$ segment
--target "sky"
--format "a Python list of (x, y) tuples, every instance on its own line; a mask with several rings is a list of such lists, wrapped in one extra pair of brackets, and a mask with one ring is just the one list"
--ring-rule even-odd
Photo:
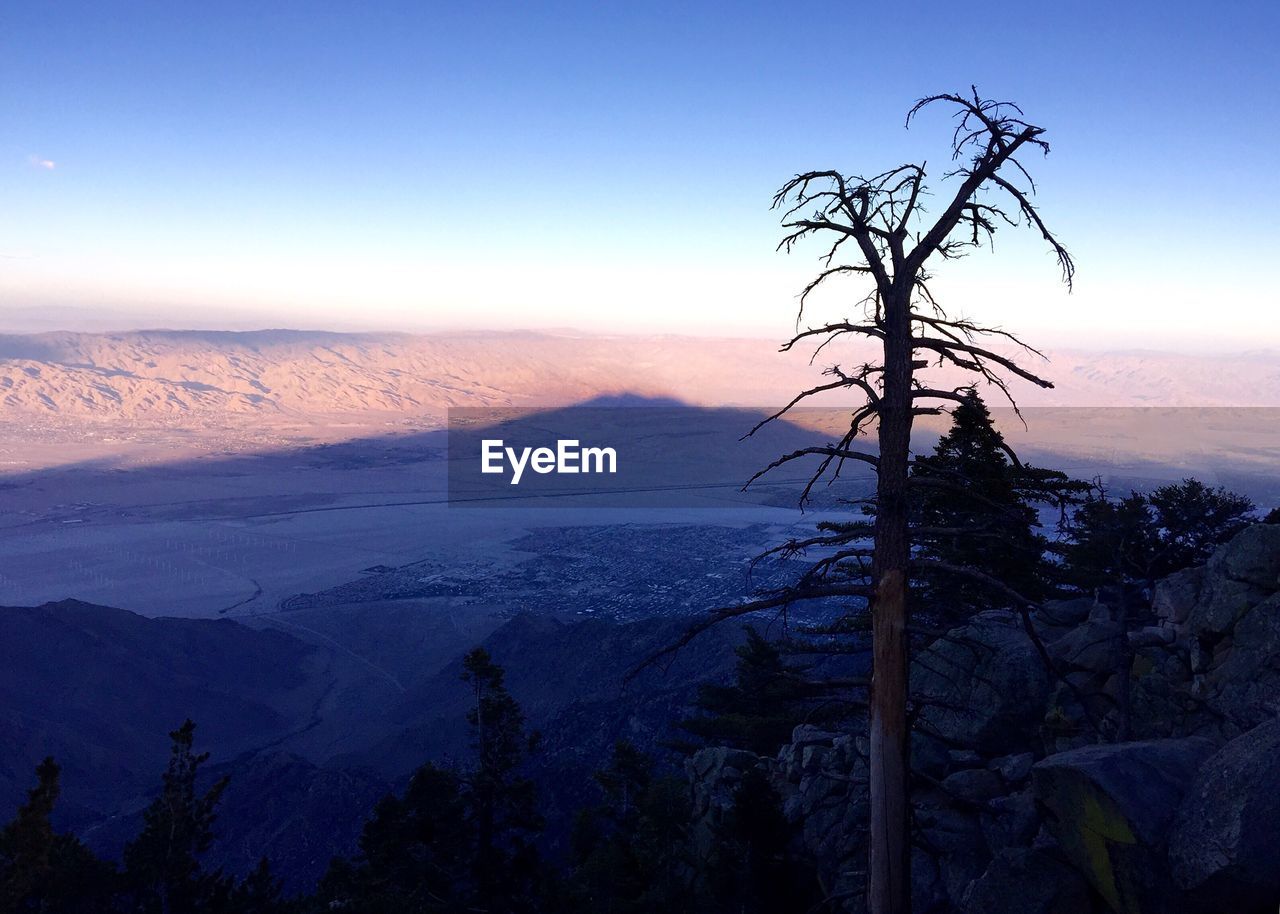
[[(795, 325), (796, 294), (817, 267), (818, 248), (775, 253), (781, 233), (770, 195), (794, 172), (825, 167), (862, 174), (925, 159), (936, 178), (945, 170), (951, 126), (944, 111), (929, 112), (904, 130), (904, 113), (919, 96), (977, 86), (983, 95), (1014, 100), (1047, 132), (1052, 154), (1026, 160), (1039, 185), (1038, 206), (1078, 261), (1076, 289), (1068, 295), (1044, 246), (1031, 232), (1000, 231), (993, 251), (938, 268), (937, 285), (953, 311), (1012, 329), (1039, 345), (1203, 349), (1280, 347), (1280, 303), (1267, 267), (1275, 258), (1280, 200), (1275, 151), (1280, 144), (1280, 5), (1267, 3), (621, 3), (128, 3), (7, 3), (0, 15), (0, 325), (315, 327), (346, 329), (572, 328), (609, 333), (691, 333), (785, 337)], [(835, 313), (860, 296), (852, 288), (825, 303)]]

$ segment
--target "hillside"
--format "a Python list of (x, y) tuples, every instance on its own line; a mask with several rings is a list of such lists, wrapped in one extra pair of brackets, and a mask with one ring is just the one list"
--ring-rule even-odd
[[(536, 333), (352, 334), (283, 330), (236, 332), (158, 330), (100, 334), (65, 332), (0, 336), (0, 393), (6, 420), (52, 418), (179, 423), (213, 417), (226, 421), (385, 414), (415, 416), (436, 413), (448, 407), (564, 403), (615, 392), (677, 397), (699, 404), (763, 405), (778, 403), (819, 378), (819, 369), (837, 356), (832, 348), (815, 368), (808, 365), (808, 351), (780, 355), (773, 340), (678, 337), (616, 337)], [(1280, 359), (1267, 350), (1216, 357), (1147, 352), (1060, 351), (1036, 367), (1058, 384), (1054, 391), (1020, 390), (1021, 401), (1030, 406), (1280, 406)], [(846, 364), (872, 357), (868, 349), (841, 350)], [(941, 371), (939, 381), (958, 383), (949, 372)]]

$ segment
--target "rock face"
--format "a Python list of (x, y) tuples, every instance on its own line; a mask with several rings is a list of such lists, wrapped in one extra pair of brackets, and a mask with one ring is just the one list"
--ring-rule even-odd
[(1208, 708), (1238, 730), (1245, 730), (1265, 722), (1280, 714), (1280, 669), (1275, 662), (1280, 653), (1280, 593), (1257, 604), (1244, 614), (1232, 631), (1230, 641), (1220, 645), (1206, 674), (1204, 689)]
[(1280, 897), (1280, 717), (1230, 742), (1204, 763), (1177, 813), (1170, 839), (1169, 855), (1176, 883), (1204, 902), (1246, 911), (1269, 905), (1274, 910)]
[(984, 753), (999, 754), (1018, 750), (1025, 742), (1026, 734), (1040, 724), (1051, 685), (1048, 673), (1016, 614), (1011, 612), (995, 611), (981, 613), (922, 652), (912, 665), (913, 690), (922, 706), (917, 728), (950, 744), (965, 746)]
[(1048, 812), (1047, 824), (1070, 862), (1114, 911), (1136, 914), (1171, 909), (1172, 901), (1163, 897), (1170, 880), (1164, 852), (1174, 816), (1201, 763), (1215, 748), (1207, 739), (1193, 738), (1090, 746), (1054, 755), (1036, 764), (1032, 775), (1037, 802)]
[(1228, 579), (1243, 582), (1271, 592), (1280, 591), (1280, 524), (1257, 524), (1244, 530), (1215, 554), (1208, 564), (1209, 575), (1217, 574)]
[[(919, 653), (912, 668), (913, 700), (919, 711), (912, 737), (913, 795), (912, 908), (916, 912), (980, 914), (1250, 914), (1280, 907), (1280, 526), (1250, 528), (1219, 549), (1208, 564), (1160, 581), (1153, 598), (1157, 625), (1127, 622), (1105, 597), (1049, 602), (1030, 616), (1039, 648), (1016, 613), (985, 611)], [(861, 914), (868, 796), (866, 743), (856, 736), (800, 727), (774, 760), (723, 750), (706, 750), (691, 764), (695, 803), (710, 818), (743, 771), (755, 765), (770, 776), (827, 885), (849, 914)], [(1131, 695), (1130, 740), (1118, 741), (1124, 696)]]
[(1032, 848), (1010, 848), (1000, 852), (980, 878), (975, 881), (966, 893), (962, 910), (966, 914), (1072, 914), (1091, 910), (1089, 889), (1083, 879), (1059, 855)]
[(1158, 618), (1172, 633), (1171, 644), (1140, 649), (1136, 665), (1135, 700), (1150, 734), (1199, 733), (1220, 740), (1230, 739), (1280, 715), (1280, 591), (1280, 525), (1261, 524), (1248, 528), (1217, 550), (1205, 567), (1181, 572), (1159, 583), (1152, 603)]

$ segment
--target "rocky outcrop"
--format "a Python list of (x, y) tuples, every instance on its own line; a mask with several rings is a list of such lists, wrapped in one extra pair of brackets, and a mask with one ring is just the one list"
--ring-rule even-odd
[(951, 746), (997, 755), (1023, 748), (1027, 731), (1035, 729), (1043, 719), (1045, 702), (1052, 688), (1049, 675), (1016, 614), (1002, 610), (977, 614), (970, 622), (939, 639), (917, 657), (911, 671), (913, 690), (921, 708), (917, 729)]
[(1078, 914), (1092, 909), (1089, 887), (1076, 871), (1058, 854), (1033, 848), (1007, 848), (996, 854), (989, 867), (966, 891), (961, 909), (966, 914)]
[[(1208, 565), (1174, 575), (1156, 586), (1154, 624), (1136, 625), (1105, 596), (1048, 603), (1029, 616), (1034, 642), (1020, 615), (1001, 611), (983, 612), (918, 654), (912, 669), (913, 699), (919, 712), (911, 743), (914, 783), (913, 911), (976, 914), (1163, 914), (1274, 911), (1280, 901), (1280, 699), (1280, 526), (1249, 528), (1217, 551)], [(868, 780), (866, 744), (860, 737), (800, 727), (775, 759), (715, 756), (694, 765), (695, 796), (711, 816), (726, 784), (752, 763), (768, 773), (832, 894), (847, 900), (845, 911), (861, 912)], [(1118, 742), (1124, 724), (1134, 738)]]
[(1075, 870), (1082, 875), (1114, 911), (1135, 914), (1172, 910), (1175, 899), (1168, 895), (1171, 881), (1166, 855), (1167, 839), (1175, 814), (1201, 763), (1213, 752), (1213, 744), (1206, 739), (1194, 738), (1090, 746), (1058, 754), (1037, 763), (1032, 776), (1037, 803), (1047, 812), (1046, 823)]
[(1205, 567), (1178, 573), (1157, 585), (1153, 605), (1159, 622), (1171, 632), (1170, 644), (1141, 648), (1136, 665), (1135, 695), (1137, 715), (1150, 734), (1199, 733), (1220, 740), (1230, 739), (1280, 715), (1280, 584), (1280, 526), (1263, 524), (1248, 528), (1217, 550)]
[(1203, 763), (1177, 814), (1172, 830), (1169, 855), (1176, 883), (1204, 905), (1216, 904), (1222, 909), (1250, 911), (1269, 904), (1273, 910), (1280, 895), (1280, 730), (1279, 717), (1230, 742)]

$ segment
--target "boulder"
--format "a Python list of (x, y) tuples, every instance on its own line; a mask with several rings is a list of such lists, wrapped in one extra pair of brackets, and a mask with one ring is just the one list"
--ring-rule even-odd
[(946, 776), (951, 767), (951, 759), (945, 743), (914, 728), (910, 735), (910, 760), (912, 769), (934, 779), (940, 779)]
[(1120, 668), (1124, 658), (1123, 628), (1119, 623), (1110, 621), (1090, 621), (1076, 627), (1048, 645), (1051, 655), (1068, 667), (1095, 673), (1105, 678)]
[(837, 735), (803, 727), (795, 729), (794, 741), (779, 752), (775, 781), (783, 797), (783, 811), (788, 820), (799, 825), (801, 842), (829, 881), (829, 890), (843, 899), (840, 910), (848, 912), (858, 912), (865, 893), (866, 826), (869, 814), (869, 773), (867, 765), (865, 740), (847, 735)]
[(1246, 529), (1217, 549), (1204, 568), (1197, 586), (1192, 585), (1192, 572), (1184, 572), (1165, 580), (1156, 591), (1156, 608), (1172, 619), (1182, 612), (1194, 589), (1193, 603), (1185, 611), (1185, 620), (1182, 625), (1190, 636), (1213, 641), (1229, 632), (1257, 604), (1280, 590), (1280, 525), (1256, 525)]
[(965, 625), (952, 631), (919, 653), (912, 667), (913, 696), (921, 706), (918, 722), (920, 729), (952, 745), (975, 749), (991, 756), (1025, 750), (1035, 737), (1050, 690), (1050, 678), (1017, 614), (1006, 611), (990, 611), (977, 614)]
[(917, 846), (913, 846), (911, 853), (911, 911), (933, 911), (946, 910), (949, 903), (937, 861), (930, 853)]
[(1177, 809), (1200, 765), (1215, 750), (1212, 741), (1188, 738), (1089, 746), (1051, 756), (1033, 766), (1033, 783), (1036, 799), (1049, 812), (1048, 826), (1068, 859), (1114, 911), (1123, 914), (1147, 914), (1174, 910), (1175, 903), (1165, 844)]
[(990, 761), (988, 767), (997, 772), (1006, 783), (1017, 784), (1026, 780), (1030, 775), (1035, 759), (1032, 753), (1027, 752), (995, 758)]
[(990, 856), (978, 818), (967, 810), (956, 808), (953, 799), (944, 792), (929, 796), (922, 796), (915, 805), (913, 822), (918, 831), (920, 844), (929, 851), (936, 861), (942, 887), (952, 906), (957, 905), (972, 881), (982, 874), (986, 867)]
[(1229, 724), (1236, 735), (1280, 715), (1280, 593), (1252, 606), (1235, 626), (1228, 650), (1213, 658), (1203, 689), (1209, 707)]
[(983, 833), (989, 848), (993, 850), (1009, 847), (1030, 845), (1042, 825), (1032, 790), (1028, 789), (1021, 792), (994, 798), (987, 803), (988, 811), (980, 817)]
[(1266, 906), (1275, 911), (1280, 899), (1280, 718), (1273, 719), (1225, 745), (1202, 765), (1177, 814), (1169, 840), (1169, 858), (1178, 884), (1217, 909), (1252, 910)]
[(983, 755), (973, 749), (951, 749), (947, 752), (949, 763), (952, 769), (958, 769), (984, 767), (985, 761)]
[(973, 768), (956, 771), (942, 781), (941, 786), (945, 792), (963, 802), (979, 805), (1004, 793), (1004, 785), (998, 774), (985, 768)]
[(1068, 864), (1059, 857), (1045, 851), (1028, 848), (1007, 848), (998, 853), (982, 875), (970, 885), (960, 910), (967, 914), (1087, 914), (1093, 909), (1087, 884)]
[(763, 764), (767, 761), (747, 751), (723, 747), (711, 747), (699, 751), (685, 761), (685, 773), (691, 784), (695, 817), (718, 823), (733, 805), (735, 793), (746, 771)]
[(1049, 638), (1075, 627), (1085, 621), (1093, 610), (1095, 601), (1092, 597), (1080, 597), (1067, 600), (1053, 600), (1044, 602), (1033, 614), (1033, 619), (1038, 629), (1043, 629), (1044, 637)]
[(1163, 622), (1176, 627), (1183, 626), (1199, 599), (1205, 575), (1205, 569), (1202, 565), (1178, 572), (1158, 582), (1155, 587), (1153, 595), (1153, 609), (1155, 616)]
[(1185, 625), (1186, 634), (1192, 639), (1212, 643), (1231, 632), (1237, 623), (1255, 606), (1269, 595), (1267, 591), (1253, 584), (1215, 575), (1206, 576), (1199, 599), (1189, 612)]
[(1280, 590), (1280, 525), (1257, 524), (1242, 531), (1216, 551), (1208, 563), (1208, 572), (1251, 585), (1273, 593)]

